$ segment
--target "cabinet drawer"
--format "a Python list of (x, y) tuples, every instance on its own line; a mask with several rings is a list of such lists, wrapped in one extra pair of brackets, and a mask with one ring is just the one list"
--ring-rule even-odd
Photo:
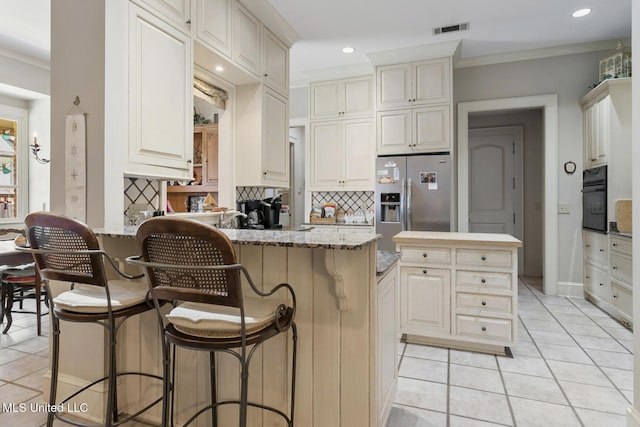
[(461, 271), (457, 271), (456, 282), (456, 287), (473, 288), (480, 290), (508, 290), (512, 289), (512, 275), (508, 273), (480, 272), (470, 271)]
[(633, 298), (631, 289), (625, 286), (612, 282), (612, 294), (613, 298), (612, 302), (615, 307), (620, 311), (622, 315), (626, 317), (628, 321), (632, 321), (633, 307)]
[(406, 263), (431, 264), (450, 264), (451, 260), (451, 254), (450, 249), (440, 248), (401, 248), (401, 260)]
[(483, 312), (503, 313), (508, 314), (512, 312), (512, 301), (511, 297), (504, 296), (490, 295), (475, 294), (460, 292), (456, 292), (456, 309), (467, 310), (478, 310)]
[(620, 281), (628, 284), (632, 284), (632, 259), (631, 257), (615, 253), (611, 253), (611, 273), (614, 278)]
[(608, 273), (598, 267), (588, 263), (585, 263), (585, 287), (588, 292), (609, 303), (611, 300), (611, 286)]
[(611, 238), (611, 250), (617, 252), (625, 254), (632, 257), (632, 240), (629, 238), (620, 237), (611, 235), (610, 240)]
[(507, 250), (482, 250), (458, 249), (456, 255), (456, 262), (458, 265), (496, 267), (512, 267), (512, 252)]
[(604, 265), (608, 265), (608, 244), (607, 235), (599, 233), (584, 231), (584, 246), (585, 256), (588, 261), (598, 264)]
[(504, 319), (500, 319), (461, 315), (456, 316), (457, 335), (467, 337), (478, 339), (483, 339), (504, 342), (511, 342), (512, 338), (512, 321)]

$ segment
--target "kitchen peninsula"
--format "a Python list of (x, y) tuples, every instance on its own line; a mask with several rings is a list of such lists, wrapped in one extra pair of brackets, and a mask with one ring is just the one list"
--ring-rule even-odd
[[(376, 235), (356, 233), (320, 233), (229, 229), (223, 231), (232, 240), (240, 262), (247, 267), (255, 283), (266, 291), (282, 281), (291, 284), (296, 294), (297, 304), (298, 350), (295, 412), (295, 425), (311, 427), (384, 427), (395, 393), (397, 374), (396, 269), (394, 261), (383, 263), (386, 271), (376, 277)], [(291, 343), (290, 337), (282, 336), (267, 343), (255, 354), (251, 365), (249, 399), (285, 409), (288, 401)], [(120, 339), (128, 353), (124, 355), (121, 370), (150, 369), (156, 373), (161, 372), (161, 358), (157, 320), (154, 311), (130, 320), (124, 327)], [(178, 423), (186, 421), (185, 416), (208, 402), (208, 354), (177, 350), (176, 419)], [(128, 256), (137, 254), (134, 226), (115, 229), (96, 229), (103, 248), (121, 261)], [(224, 398), (239, 395), (239, 368), (236, 360), (225, 354), (218, 354), (218, 397)], [(122, 392), (122, 410), (127, 411), (127, 405), (135, 406), (140, 396), (152, 396), (160, 390), (154, 384), (130, 382)], [(81, 382), (88, 365), (95, 366), (95, 359), (87, 362), (79, 352), (73, 363), (64, 368), (65, 388)], [(254, 426), (279, 425), (273, 415), (249, 409), (250, 424)], [(219, 412), (219, 425), (237, 425), (237, 407), (220, 407)], [(159, 408), (154, 408), (147, 421), (158, 422)], [(135, 266), (122, 264), (130, 272), (135, 272)]]

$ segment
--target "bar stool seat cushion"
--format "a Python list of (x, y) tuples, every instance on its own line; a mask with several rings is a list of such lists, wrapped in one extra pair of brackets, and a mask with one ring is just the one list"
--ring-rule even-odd
[[(101, 287), (97, 286), (76, 284), (74, 289), (63, 292), (53, 299), (55, 307), (63, 310), (81, 313), (107, 313), (108, 309), (106, 291)], [(122, 280), (109, 280), (108, 283), (110, 293), (112, 310), (116, 311), (128, 308), (139, 304), (147, 300), (148, 286), (142, 282)]]
[[(176, 329), (186, 334), (204, 337), (210, 337), (228, 338), (241, 336), (241, 321), (240, 310), (236, 307), (190, 302), (186, 302), (174, 308), (166, 316), (167, 320), (174, 325)], [(285, 302), (275, 300), (248, 299), (244, 299), (245, 314), (245, 327), (247, 336), (274, 324), (277, 310)]]

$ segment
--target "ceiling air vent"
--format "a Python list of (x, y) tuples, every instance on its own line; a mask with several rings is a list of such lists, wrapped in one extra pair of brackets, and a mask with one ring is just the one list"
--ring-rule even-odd
[(468, 23), (463, 23), (449, 26), (445, 26), (436, 28), (433, 29), (433, 35), (438, 35), (447, 33), (467, 30), (470, 28), (470, 24), (467, 22)]

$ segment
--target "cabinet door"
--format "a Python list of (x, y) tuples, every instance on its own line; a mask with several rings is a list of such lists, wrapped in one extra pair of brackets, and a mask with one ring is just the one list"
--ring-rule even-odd
[(217, 125), (203, 133), (203, 149), (205, 153), (205, 172), (202, 184), (205, 185), (217, 185), (218, 183), (219, 170), (218, 161), (219, 156), (218, 153), (218, 128)]
[(190, 28), (189, 24), (190, 16), (189, 0), (135, 0), (135, 2), (143, 6), (148, 6), (169, 22), (186, 33), (190, 33)]
[(337, 81), (327, 81), (329, 82), (315, 83), (311, 85), (311, 120), (322, 120), (339, 118), (343, 103), (342, 99), (343, 95), (343, 86)]
[(611, 104), (611, 99), (609, 95), (599, 100), (597, 104), (596, 115), (597, 113), (597, 132), (594, 146), (592, 148), (592, 157), (595, 158), (594, 164), (602, 164), (607, 162), (608, 159), (607, 152), (608, 154), (610, 122)]
[(411, 152), (412, 138), (412, 123), (411, 110), (405, 110), (385, 111), (377, 113), (377, 154), (402, 154)]
[(311, 123), (311, 155), (310, 188), (340, 189), (343, 173), (342, 123), (339, 121), (333, 121), (329, 122)]
[(413, 105), (440, 103), (445, 103), (450, 101), (450, 67), (449, 58), (443, 58), (434, 60), (418, 62), (412, 64)]
[(133, 163), (187, 170), (191, 177), (193, 147), (192, 140), (192, 73), (191, 42), (189, 37), (150, 14), (134, 5), (130, 5), (129, 54), (129, 162)]
[[(375, 159), (373, 136), (373, 124), (372, 120), (350, 120), (344, 122), (343, 126), (344, 176), (344, 186), (350, 189), (365, 189), (374, 190), (374, 165)], [(334, 156), (338, 153), (333, 153)]]
[(450, 270), (444, 270), (423, 268), (401, 267), (401, 332), (411, 334), (432, 334), (436, 336), (442, 336), (450, 334)]
[(290, 155), (288, 131), (288, 119), (287, 102), (273, 91), (264, 87), (263, 110), (263, 138), (262, 153), (264, 185), (271, 185), (288, 188), (289, 184), (289, 159)]
[(385, 425), (385, 408), (391, 408), (395, 394), (398, 369), (398, 332), (399, 328), (398, 321), (398, 303), (397, 268), (393, 267), (380, 281), (377, 285), (376, 312), (376, 363), (377, 393), (378, 423), (373, 425), (381, 427)]
[(631, 288), (615, 282), (612, 282), (612, 302), (613, 306), (617, 309), (621, 317), (629, 323), (633, 322), (633, 297)]
[(260, 52), (261, 22), (237, 2), (234, 11), (234, 41), (232, 55), (233, 60), (252, 74), (258, 77), (260, 70)]
[(412, 150), (422, 152), (450, 150), (450, 116), (449, 105), (444, 106), (432, 107), (426, 107), (412, 110), (413, 118), (413, 143)]
[(196, 39), (208, 47), (225, 56), (231, 58), (231, 52), (232, 0), (196, 0), (196, 6), (193, 20), (196, 26)]
[(597, 107), (596, 103), (586, 108), (583, 112), (583, 143), (585, 167), (590, 167), (598, 158), (593, 156), (598, 154), (594, 152), (594, 148), (597, 130), (596, 112)]
[(351, 79), (344, 81), (343, 98), (342, 117), (366, 116), (372, 114), (373, 110), (373, 83), (371, 78), (366, 78), (362, 79)]
[(288, 74), (289, 66), (289, 51), (288, 47), (278, 40), (274, 34), (269, 31), (266, 27), (263, 27), (263, 54), (262, 58), (263, 64), (262, 68), (263, 78), (263, 82), (272, 88), (286, 96), (288, 95), (289, 87), (289, 78)]
[(379, 109), (390, 108), (394, 108), (411, 105), (411, 100), (413, 99), (412, 92), (411, 64), (400, 64), (396, 65), (383, 66), (377, 68), (377, 104)]

